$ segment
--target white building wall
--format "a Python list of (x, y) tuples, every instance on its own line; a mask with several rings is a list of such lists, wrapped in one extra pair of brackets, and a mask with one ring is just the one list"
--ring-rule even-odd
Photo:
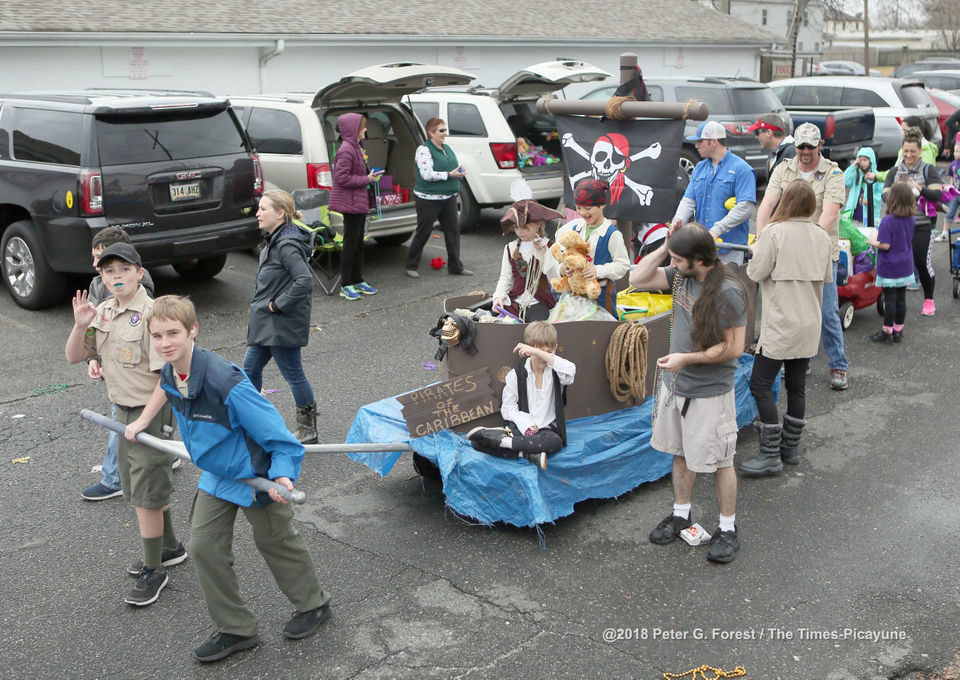
[[(748, 0), (731, 0), (730, 14), (747, 22), (761, 27), (786, 38), (789, 26), (788, 22), (795, 3), (767, 2)], [(818, 2), (809, 2), (806, 9), (806, 26), (801, 19), (798, 35), (798, 51), (807, 52), (819, 52), (823, 47), (823, 6)], [(766, 24), (761, 23), (764, 9), (766, 13)], [(782, 49), (789, 50), (789, 46), (784, 45)]]
[[(676, 46), (634, 47), (627, 45), (562, 44), (546, 45), (486, 44), (445, 45), (381, 44), (296, 45), (287, 41), (283, 52), (260, 67), (260, 56), (271, 48), (253, 44), (203, 47), (192, 45), (34, 47), (0, 46), (0, 92), (95, 87), (191, 89), (233, 94), (315, 90), (355, 70), (373, 64), (407, 61), (457, 66), (478, 74), (478, 84), (495, 86), (524, 66), (561, 57), (586, 61), (614, 74), (614, 81), (618, 81), (619, 54), (630, 51), (638, 54), (640, 66), (646, 76), (681, 75), (740, 75), (759, 77), (759, 47)], [(569, 87), (568, 96), (577, 97), (598, 86), (593, 83)]]

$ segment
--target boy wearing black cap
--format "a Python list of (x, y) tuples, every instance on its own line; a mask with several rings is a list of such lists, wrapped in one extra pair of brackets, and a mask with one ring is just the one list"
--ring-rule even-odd
[[(73, 300), (75, 324), (66, 343), (65, 354), (69, 363), (77, 363), (89, 357), (100, 357), (102, 374), (106, 381), (110, 399), (117, 407), (118, 419), (126, 425), (137, 419), (159, 383), (159, 372), (164, 363), (155, 350), (146, 329), (145, 316), (154, 303), (141, 284), (144, 273), (139, 254), (131, 244), (115, 243), (102, 251), (98, 266), (104, 285), (112, 295), (95, 307), (88, 299), (88, 291), (78, 291)], [(154, 603), (169, 580), (164, 567), (178, 564), (186, 560), (186, 551), (174, 534), (169, 509), (169, 502), (173, 487), (170, 457), (142, 444), (119, 438), (118, 463), (124, 498), (136, 507), (143, 549), (143, 558), (128, 566), (128, 572), (137, 576), (137, 581), (124, 601), (133, 606), (145, 606)], [(162, 436), (162, 426), (172, 424), (172, 415), (168, 404), (145, 430), (155, 436)]]
[[(604, 215), (609, 185), (605, 180), (586, 178), (577, 182), (574, 188), (574, 199), (579, 218), (560, 227), (557, 232), (557, 240), (563, 232), (573, 229), (578, 232), (588, 244), (591, 261), (581, 273), (584, 277), (597, 279), (601, 286), (601, 293), (596, 302), (616, 317), (616, 281), (622, 278), (630, 268), (630, 259), (622, 234)], [(560, 276), (567, 276), (571, 271), (562, 263), (559, 268)]]

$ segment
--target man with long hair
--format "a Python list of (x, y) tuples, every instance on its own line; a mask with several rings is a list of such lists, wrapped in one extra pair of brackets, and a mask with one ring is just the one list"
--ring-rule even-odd
[[(713, 235), (698, 223), (690, 223), (676, 229), (653, 255), (642, 259), (630, 275), (630, 284), (644, 290), (673, 289), (673, 314), (669, 354), (658, 359), (657, 366), (662, 375), (658, 383), (651, 446), (675, 456), (672, 469), (673, 512), (658, 524), (648, 537), (653, 544), (671, 544), (692, 523), (691, 498), (697, 472), (714, 473), (719, 509), (719, 528), (714, 532), (707, 559), (721, 564), (732, 561), (739, 546), (736, 516), (737, 477), (733, 465), (738, 430), (734, 392), (734, 377), (740, 355), (744, 352), (748, 300), (746, 291), (730, 268), (721, 263)], [(670, 267), (656, 267), (669, 254)]]

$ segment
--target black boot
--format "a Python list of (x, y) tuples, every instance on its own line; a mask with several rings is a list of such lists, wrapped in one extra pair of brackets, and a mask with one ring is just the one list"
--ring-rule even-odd
[(741, 474), (746, 477), (754, 477), (778, 475), (782, 473), (783, 467), (780, 457), (781, 434), (782, 430), (780, 425), (761, 424), (759, 428), (759, 443), (760, 455), (742, 462), (737, 467)]
[(803, 427), (806, 425), (806, 421), (785, 415), (783, 420), (782, 437), (780, 448), (780, 455), (783, 463), (791, 465), (797, 465), (800, 461), (800, 456), (798, 448)]
[(297, 424), (295, 436), (303, 445), (316, 444), (318, 440), (316, 421), (317, 415), (315, 402), (305, 407), (296, 407), (296, 418)]

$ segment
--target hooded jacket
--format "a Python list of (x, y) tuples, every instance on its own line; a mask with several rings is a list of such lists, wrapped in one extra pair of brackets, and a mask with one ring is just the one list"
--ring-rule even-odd
[(203, 470), (197, 487), (213, 496), (244, 507), (260, 507), (272, 502), (267, 493), (253, 489), (239, 480), (254, 477), (273, 479), (281, 476), (296, 480), (300, 472), (304, 449), (288, 430), (282, 418), (270, 402), (260, 395), (239, 367), (210, 351), (193, 347), (187, 398), (177, 388), (172, 364), (166, 363), (161, 371), (161, 386), (174, 412), (182, 439), (195, 465)]
[[(302, 347), (308, 344), (312, 300), (313, 280), (308, 261), (312, 248), (311, 237), (294, 223), (288, 223), (280, 227), (270, 235), (260, 257), (248, 328), (247, 345)], [(269, 304), (272, 300), (274, 311), (270, 311)]]
[(358, 133), (362, 119), (359, 113), (347, 113), (338, 117), (337, 125), (342, 141), (334, 159), (333, 170), (333, 184), (329, 201), (329, 209), (337, 212), (349, 214), (367, 214), (375, 205), (368, 175), (369, 171), (364, 156), (364, 150), (358, 138)]
[(862, 156), (869, 157), (871, 164), (871, 170), (877, 177), (873, 182), (867, 182), (864, 178), (865, 174), (856, 162), (851, 163), (844, 171), (844, 182), (848, 191), (844, 210), (854, 212), (862, 189), (866, 202), (872, 199), (874, 224), (868, 224), (868, 205), (863, 205), (863, 223), (868, 226), (878, 227), (883, 214), (883, 205), (882, 198), (884, 173), (879, 172), (874, 150), (870, 147), (860, 147), (856, 153), (856, 157)]

